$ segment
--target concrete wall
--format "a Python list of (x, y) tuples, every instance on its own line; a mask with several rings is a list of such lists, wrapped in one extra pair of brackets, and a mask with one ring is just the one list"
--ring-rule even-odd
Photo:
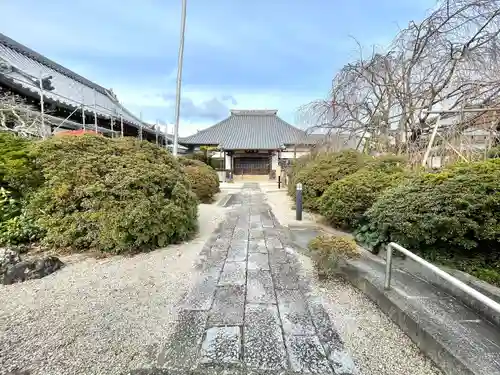
[(305, 150), (303, 151), (295, 151), (297, 152), (291, 151), (282, 151), (281, 154), (281, 158), (284, 159), (289, 159), (298, 158), (305, 155), (307, 155), (311, 152), (309, 150), (305, 151)]

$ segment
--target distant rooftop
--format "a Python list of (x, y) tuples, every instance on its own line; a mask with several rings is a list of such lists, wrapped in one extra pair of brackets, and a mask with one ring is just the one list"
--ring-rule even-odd
[(277, 150), (286, 145), (304, 143), (308, 138), (305, 132), (293, 126), (277, 116), (278, 110), (242, 110), (231, 109), (229, 117), (210, 127), (200, 131), (193, 135), (181, 139), (181, 143), (187, 145), (216, 145), (223, 149), (230, 150), (261, 149)]

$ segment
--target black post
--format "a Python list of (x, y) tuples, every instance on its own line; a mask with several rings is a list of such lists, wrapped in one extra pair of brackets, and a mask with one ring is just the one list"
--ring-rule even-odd
[(302, 219), (302, 184), (300, 183), (299, 182), (296, 186), (296, 219), (297, 221), (301, 221)]
[(280, 189), (281, 185), (281, 176), (278, 176), (278, 189)]

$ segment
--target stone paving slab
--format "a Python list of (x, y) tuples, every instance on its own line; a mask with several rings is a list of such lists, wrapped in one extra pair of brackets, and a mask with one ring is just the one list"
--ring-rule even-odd
[(299, 289), (299, 277), (294, 267), (288, 263), (284, 263), (282, 264), (273, 264), (271, 271), (273, 278), (275, 288), (280, 290), (285, 289), (293, 290), (295, 289)]
[(279, 239), (280, 238), (273, 237), (266, 239), (266, 244), (269, 250), (272, 249), (281, 249), (284, 247)]
[(211, 326), (232, 325), (236, 326), (239, 325), (243, 325), (244, 313), (245, 289), (243, 286), (225, 286), (223, 287), (218, 287), (215, 294), (213, 306), (212, 306), (208, 320), (208, 325)]
[(315, 328), (303, 297), (302, 293), (298, 290), (277, 290), (277, 296), (279, 309), (285, 334), (300, 335), (315, 335)]
[(287, 357), (280, 325), (280, 320), (277, 307), (276, 305), (248, 304), (246, 308), (246, 321), (244, 329), (244, 360), (246, 365), (261, 370), (285, 370), (287, 367)]
[(266, 246), (264, 238), (260, 240), (254, 241), (250, 241), (248, 248), (248, 252), (251, 253), (262, 253), (267, 254), (268, 252), (268, 250)]
[(269, 271), (263, 270), (249, 270), (247, 274), (247, 303), (263, 303), (270, 304), (268, 303), (276, 304), (276, 299), (271, 274)]
[(289, 262), (286, 251), (285, 250), (281, 248), (277, 248), (273, 249), (268, 248), (269, 254), (269, 261), (273, 266), (279, 264), (288, 264)]
[(302, 336), (286, 335), (285, 338), (287, 348), (291, 367), (292, 370), (302, 374), (319, 374), (323, 375), (330, 374), (334, 374), (319, 339), (315, 336)]
[(195, 286), (182, 302), (179, 321), (173, 335), (168, 340), (155, 368), (146, 373), (194, 374), (275, 375), (334, 374), (352, 375), (355, 369), (338, 333), (322, 306), (321, 301), (310, 294), (309, 281), (302, 271), (300, 262), (288, 238), (289, 234), (277, 224), (256, 184), (245, 184), (243, 189), (234, 198), (241, 204), (228, 211), (226, 219), (218, 228), (203, 247), (197, 269), (201, 271)]
[(223, 250), (211, 249), (204, 257), (201, 261), (201, 265), (202, 271), (203, 276), (210, 276), (218, 278), (226, 260), (228, 252)]
[(246, 281), (246, 262), (230, 262), (226, 261), (219, 279), (219, 286), (232, 285), (245, 285)]
[(236, 227), (233, 234), (232, 239), (235, 240), (247, 240), (248, 238), (248, 229), (240, 228)]
[(239, 363), (241, 354), (241, 330), (239, 326), (228, 326), (226, 327), (214, 327), (207, 330), (201, 349), (201, 363), (206, 364), (218, 364)]
[(217, 288), (218, 276), (209, 275), (201, 278), (198, 283), (196, 283), (194, 287), (186, 296), (181, 304), (181, 309), (192, 310), (204, 310), (206, 311), (210, 309), (213, 303), (213, 299)]
[(238, 240), (236, 241), (232, 241), (230, 245), (229, 251), (227, 255), (227, 261), (234, 261), (238, 262), (245, 261), (247, 257), (248, 251), (248, 241), (246, 240)]
[(250, 270), (270, 270), (269, 259), (267, 254), (261, 253), (251, 253), (248, 257), (248, 262), (247, 269)]
[(160, 354), (158, 360), (159, 367), (167, 367), (173, 369), (194, 368), (200, 357), (199, 349), (205, 329), (208, 312), (202, 311), (180, 310), (176, 329), (163, 350)]

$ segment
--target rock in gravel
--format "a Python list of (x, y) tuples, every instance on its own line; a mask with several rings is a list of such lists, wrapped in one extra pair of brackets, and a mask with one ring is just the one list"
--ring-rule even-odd
[(11, 267), (20, 262), (21, 260), (20, 256), (18, 252), (12, 249), (8, 248), (0, 248), (0, 274), (2, 275), (6, 272), (7, 268)]
[(64, 264), (60, 259), (54, 256), (51, 256), (43, 258), (22, 261), (18, 252), (8, 248), (0, 248), (0, 283), (6, 285), (33, 279), (38, 279), (48, 275), (60, 269)]

